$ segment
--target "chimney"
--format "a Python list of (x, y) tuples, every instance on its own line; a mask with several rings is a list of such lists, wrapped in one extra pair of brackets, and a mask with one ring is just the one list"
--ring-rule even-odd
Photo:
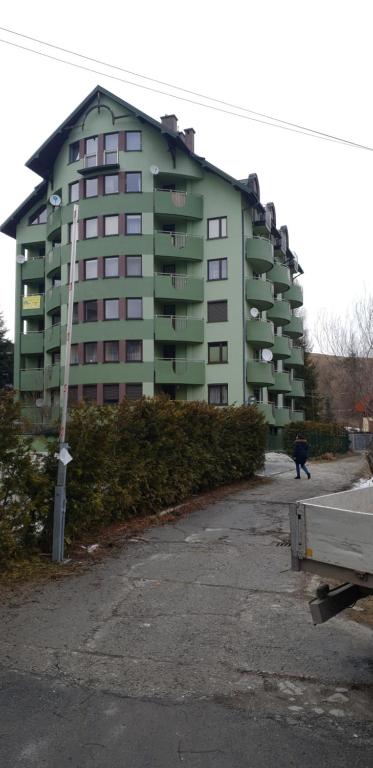
[(175, 132), (177, 132), (178, 128), (178, 118), (174, 115), (165, 115), (161, 117), (161, 121), (162, 125), (171, 130)]
[(196, 131), (192, 128), (187, 128), (189, 129), (184, 129), (185, 136), (184, 140), (187, 147), (191, 152), (194, 152), (194, 138)]

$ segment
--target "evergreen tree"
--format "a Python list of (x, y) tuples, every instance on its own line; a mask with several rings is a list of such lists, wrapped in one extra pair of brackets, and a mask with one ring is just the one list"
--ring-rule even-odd
[(300, 342), (304, 352), (304, 367), (303, 372), (305, 391), (304, 403), (299, 406), (304, 409), (306, 420), (318, 421), (322, 419), (323, 411), (322, 397), (320, 395), (318, 387), (318, 373), (315, 365), (312, 361), (310, 354), (313, 348), (306, 330)]
[(10, 340), (6, 338), (8, 332), (5, 326), (2, 312), (0, 312), (0, 389), (13, 384), (13, 344)]

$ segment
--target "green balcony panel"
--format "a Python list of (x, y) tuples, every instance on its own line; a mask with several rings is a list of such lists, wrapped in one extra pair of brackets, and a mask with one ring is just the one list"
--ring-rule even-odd
[(303, 319), (300, 317), (292, 316), (290, 323), (286, 325), (284, 329), (284, 333), (292, 338), (299, 338), (303, 336)]
[(24, 420), (29, 424), (35, 425), (42, 426), (43, 422), (43, 414), (40, 408), (38, 408), (34, 405), (26, 406), (21, 405), (21, 415)]
[[(95, 197), (83, 199), (79, 201), (79, 215), (80, 219), (90, 218), (102, 215), (113, 215), (122, 213), (124, 211), (127, 213), (139, 213), (152, 212), (153, 208), (153, 192), (144, 192), (142, 193), (122, 193)], [(72, 222), (73, 216), (73, 204), (65, 207), (63, 214), (63, 223)]]
[[(134, 277), (130, 278), (111, 278), (79, 281), (75, 283), (74, 301), (83, 301), (93, 299), (106, 299), (122, 297), (153, 297), (153, 287), (154, 285), (152, 277)], [(68, 290), (67, 286), (62, 286), (61, 295), (61, 303), (67, 303), (68, 295)]]
[(305, 416), (304, 411), (298, 410), (290, 410), (290, 418), (291, 422), (301, 422), (305, 420)]
[(295, 398), (303, 398), (305, 397), (305, 393), (304, 380), (302, 379), (293, 379), (291, 383), (291, 396)]
[[(304, 352), (302, 348), (293, 346), (290, 357), (286, 361), (286, 367), (304, 367)], [(286, 330), (287, 332), (288, 327), (287, 325)]]
[(44, 258), (36, 258), (27, 260), (22, 266), (22, 281), (27, 282), (34, 280), (44, 280), (45, 268), (45, 263)]
[(289, 301), (290, 305), (292, 309), (301, 307), (303, 304), (303, 287), (296, 283), (292, 283), (290, 287), (286, 293), (286, 300)]
[(155, 384), (174, 384), (197, 385), (204, 385), (205, 381), (205, 363), (202, 361), (194, 361), (178, 359), (157, 359), (155, 362)]
[(203, 238), (196, 236), (189, 235), (185, 233), (176, 233), (156, 232), (154, 240), (155, 255), (162, 258), (171, 260), (196, 261), (202, 261), (204, 250)]
[(49, 289), (46, 293), (45, 298), (45, 308), (47, 313), (61, 306), (61, 290), (62, 286), (54, 286)]
[(290, 375), (288, 372), (274, 372), (274, 382), (272, 386), (270, 386), (271, 391), (278, 393), (287, 393), (287, 394), (291, 392), (291, 388)]
[(291, 355), (292, 351), (291, 341), (288, 337), (275, 335), (275, 340), (274, 345), (272, 349), (274, 359), (285, 359), (288, 361)]
[(55, 348), (60, 346), (61, 340), (61, 325), (55, 325), (46, 329), (44, 333), (44, 338), (45, 350), (48, 351)]
[(61, 228), (62, 220), (61, 208), (56, 208), (49, 213), (47, 222), (46, 227), (46, 234), (48, 240)]
[(261, 361), (249, 360), (247, 363), (247, 371), (246, 373), (247, 383), (258, 386), (271, 386), (274, 382), (274, 376), (273, 367), (271, 364)]
[(268, 272), (273, 267), (274, 259), (272, 242), (266, 238), (256, 237), (246, 239), (246, 258), (254, 271), (260, 273)]
[(37, 332), (30, 332), (26, 334), (21, 334), (21, 341), (20, 348), (21, 354), (42, 354), (44, 347), (44, 342), (43, 333)]
[[(120, 235), (92, 238), (78, 241), (77, 246), (77, 260), (79, 260), (124, 254), (153, 254), (153, 234), (127, 236)], [(61, 264), (65, 264), (70, 263), (71, 253), (71, 245), (68, 244), (61, 246)]]
[(44, 317), (44, 296), (39, 294), (40, 295), (31, 295), (22, 297), (21, 302), (21, 313), (23, 318), (25, 319), (33, 317)]
[(204, 284), (202, 279), (176, 274), (172, 275), (168, 274), (157, 274), (154, 279), (154, 294), (156, 299), (160, 299), (171, 302), (179, 301), (190, 302), (199, 302), (203, 301), (204, 295)]
[(289, 268), (284, 265), (280, 263), (276, 262), (268, 274), (268, 278), (274, 285), (275, 291), (281, 293), (285, 293), (289, 288), (291, 284), (291, 279), (290, 272)]
[(291, 318), (291, 312), (289, 302), (286, 300), (276, 300), (273, 307), (267, 311), (267, 319), (273, 321), (276, 326), (286, 326), (290, 322)]
[(20, 390), (25, 391), (35, 391), (39, 392), (43, 390), (44, 386), (44, 373), (43, 369), (24, 369), (20, 371)]
[(154, 367), (152, 362), (134, 362), (132, 363), (114, 363), (83, 365), (77, 365), (71, 366), (70, 373), (70, 385), (87, 384), (116, 383), (129, 383), (152, 382), (154, 375)]
[(272, 347), (274, 344), (274, 332), (272, 323), (260, 319), (254, 320), (247, 320), (247, 342), (254, 348), (259, 348)]
[(58, 364), (54, 364), (56, 365), (51, 365), (46, 367), (45, 372), (45, 384), (46, 388), (58, 388), (63, 381), (64, 369)]
[(258, 279), (246, 279), (246, 298), (250, 305), (258, 308), (261, 310), (265, 310), (274, 306), (274, 292), (273, 285), (271, 282)]
[(290, 423), (290, 411), (288, 407), (274, 407), (275, 423), (277, 427), (283, 427)]
[(46, 266), (45, 264), (46, 274), (48, 275), (60, 267), (61, 263), (61, 246), (57, 246), (50, 249), (48, 252), (46, 259)]
[(154, 207), (155, 213), (166, 216), (199, 220), (203, 218), (203, 198), (200, 194), (188, 193), (182, 191), (156, 190), (154, 194)]
[(72, 330), (72, 343), (127, 339), (125, 340), (134, 339), (138, 340), (143, 339), (154, 339), (154, 320), (130, 320), (126, 321), (116, 320), (109, 321), (78, 323), (73, 325)]
[(175, 342), (202, 343), (204, 339), (204, 321), (198, 318), (177, 316), (172, 317), (166, 316), (157, 316), (155, 319), (155, 341)]
[(270, 425), (274, 426), (275, 424), (274, 409), (272, 404), (268, 403), (257, 403), (256, 408), (262, 413), (265, 418), (266, 422)]

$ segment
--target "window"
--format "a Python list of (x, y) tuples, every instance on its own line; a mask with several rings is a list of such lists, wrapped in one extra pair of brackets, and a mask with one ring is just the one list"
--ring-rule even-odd
[(119, 181), (118, 174), (113, 175), (108, 175), (104, 177), (104, 193), (105, 195), (118, 193), (119, 189)]
[(75, 202), (80, 199), (79, 198), (79, 182), (75, 182), (69, 185), (69, 202)]
[(119, 341), (105, 341), (104, 344), (104, 362), (119, 362)]
[[(79, 280), (79, 266), (78, 262), (75, 262), (75, 274), (74, 278), (75, 282)], [(68, 280), (70, 283), (71, 275), (71, 266), (69, 263), (68, 268)]]
[(126, 214), (125, 219), (125, 235), (141, 234), (142, 230), (142, 214)]
[(136, 400), (141, 399), (142, 395), (142, 384), (127, 384), (126, 387), (126, 398), (129, 400)]
[(83, 400), (87, 402), (96, 403), (97, 401), (97, 385), (84, 385), (83, 388)]
[(75, 344), (71, 346), (71, 351), (70, 364), (73, 365), (78, 365), (79, 363), (79, 357), (78, 346), (79, 345)]
[(97, 237), (98, 233), (98, 221), (97, 216), (96, 218), (86, 219), (85, 222), (85, 238), (87, 239)]
[(126, 266), (126, 277), (142, 276), (142, 256), (126, 256), (125, 264)]
[(96, 178), (86, 179), (85, 182), (85, 197), (88, 198), (94, 197), (98, 195), (98, 181), (97, 176)]
[(221, 258), (223, 259), (208, 260), (208, 281), (218, 280), (222, 280), (227, 279), (227, 258)]
[(208, 385), (208, 400), (209, 404), (216, 405), (228, 405), (228, 384), (219, 384), (217, 385)]
[(207, 223), (208, 229), (207, 235), (208, 239), (214, 239), (223, 238), (227, 237), (227, 217), (221, 217), (217, 218), (208, 219)]
[(126, 298), (126, 319), (142, 319), (142, 298)]
[(85, 168), (97, 166), (97, 137), (92, 137), (85, 140)]
[(79, 141), (78, 141), (71, 143), (69, 146), (69, 163), (77, 162), (80, 158), (80, 152)]
[(98, 260), (96, 259), (89, 259), (84, 262), (85, 276), (85, 280), (96, 279), (98, 276)]
[(60, 349), (56, 350), (55, 349), (52, 353), (52, 365), (54, 365), (58, 363), (60, 363)]
[(97, 342), (88, 342), (84, 344), (84, 360), (85, 364), (92, 364), (97, 363)]
[(84, 322), (93, 322), (97, 321), (97, 300), (84, 301)]
[(78, 387), (76, 386), (69, 386), (68, 393), (68, 403), (69, 407), (72, 407), (78, 404)]
[(142, 176), (141, 172), (127, 172), (125, 175), (125, 192), (131, 192), (138, 193), (142, 191)]
[[(74, 224), (70, 223), (68, 225), (68, 242), (71, 243), (72, 239), (72, 229), (73, 225)], [(77, 241), (79, 238), (79, 232), (77, 227)], [(60, 245), (60, 244), (61, 243), (57, 244)]]
[(47, 208), (44, 206), (34, 213), (29, 219), (29, 225), (32, 225), (45, 224), (47, 220)]
[(119, 277), (119, 257), (106, 257), (104, 260), (104, 277)]
[(227, 301), (216, 301), (212, 302), (207, 302), (207, 322), (224, 322), (228, 320), (227, 313)]
[(74, 302), (73, 307), (73, 312), (72, 323), (75, 324), (79, 322), (79, 311), (78, 306), (79, 308), (78, 302)]
[(117, 404), (119, 401), (119, 384), (103, 384), (103, 403), (106, 405)]
[(119, 319), (119, 299), (108, 299), (104, 301), (104, 316), (105, 320)]
[(112, 216), (104, 216), (104, 232), (105, 236), (118, 235), (119, 229), (119, 215), (114, 215)]
[(228, 342), (213, 342), (208, 344), (208, 361), (210, 364), (221, 363), (228, 363)]
[(118, 163), (118, 133), (113, 133), (111, 134), (106, 134), (104, 138), (104, 162), (106, 165), (110, 164), (114, 164)]
[(52, 277), (52, 285), (53, 287), (57, 287), (61, 285), (61, 278), (60, 274), (57, 275)]
[(141, 131), (125, 131), (125, 151), (141, 151), (142, 147), (141, 135)]
[(52, 326), (59, 325), (61, 321), (61, 316), (59, 310), (51, 315)]
[(142, 346), (142, 341), (138, 341), (128, 340), (126, 343), (126, 362), (141, 362), (142, 360), (143, 347)]

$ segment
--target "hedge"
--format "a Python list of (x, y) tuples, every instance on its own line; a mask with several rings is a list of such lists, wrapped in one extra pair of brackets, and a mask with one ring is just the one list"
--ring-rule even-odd
[(349, 438), (348, 433), (345, 428), (336, 423), (330, 422), (305, 421), (300, 423), (290, 423), (284, 429), (284, 446), (287, 453), (291, 456), (293, 451), (293, 444), (298, 433), (301, 433), (307, 440), (309, 444), (309, 455), (312, 457), (320, 456), (326, 453), (346, 453), (349, 449)]

